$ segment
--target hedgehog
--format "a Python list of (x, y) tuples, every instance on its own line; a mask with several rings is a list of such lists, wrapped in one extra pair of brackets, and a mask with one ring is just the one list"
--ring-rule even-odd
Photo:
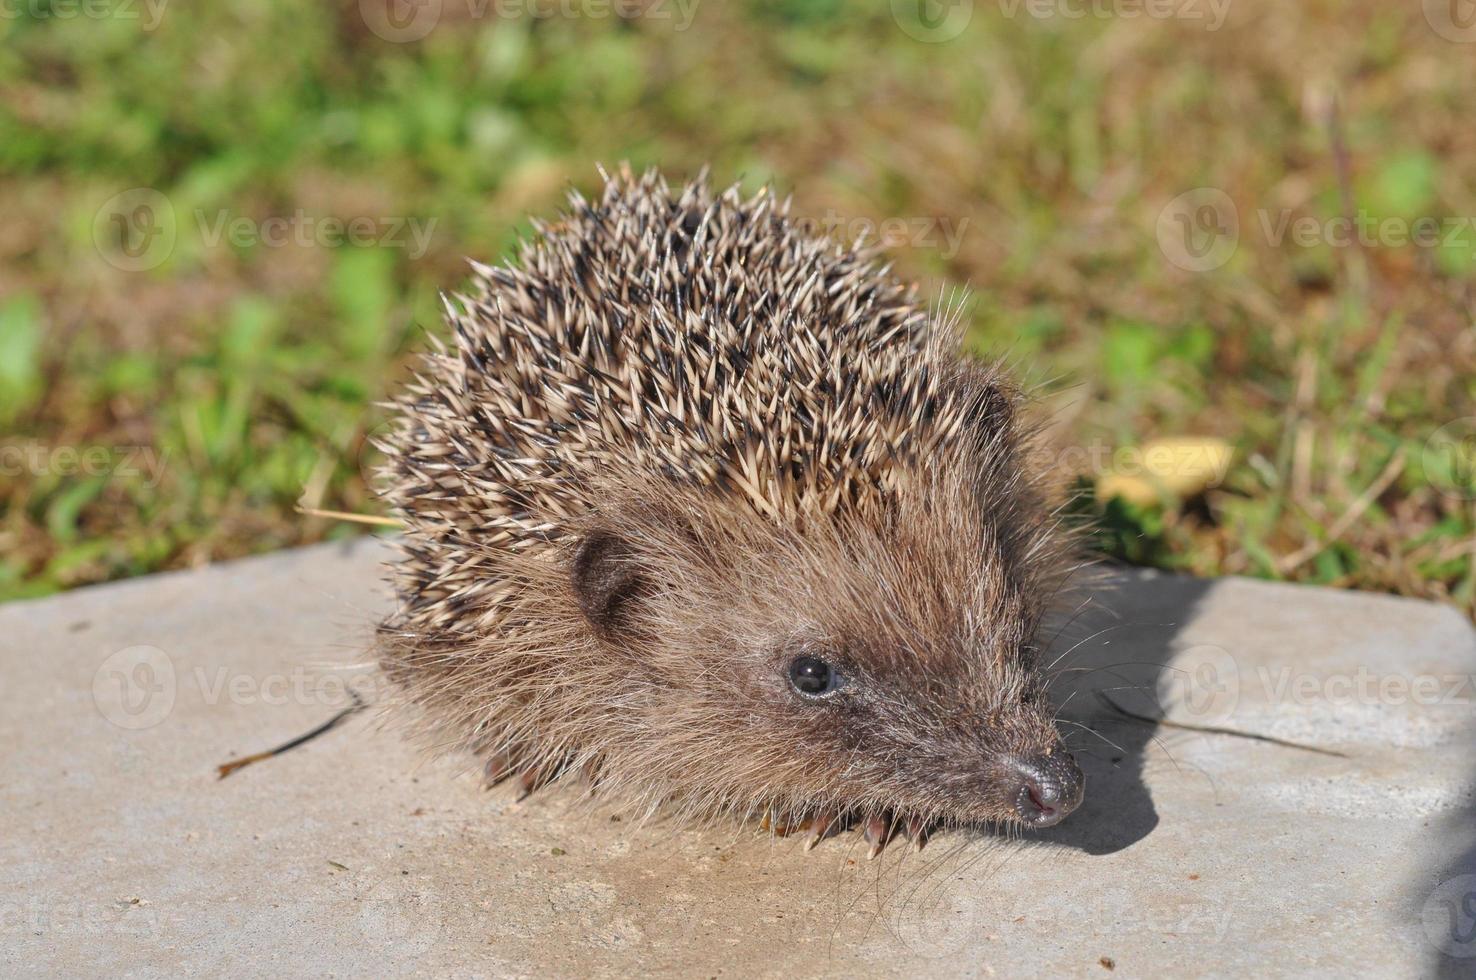
[(934, 317), (864, 242), (846, 244), (811, 231), (772, 190), (712, 192), (705, 174), (675, 191), (658, 172), (606, 174), (597, 204), (574, 192), (556, 222), (537, 222), (505, 268), (471, 263), (473, 288), (445, 299), (450, 340), (437, 341), (393, 402), (380, 487), (404, 528), (392, 569), (396, 609), (378, 628), (379, 665), (433, 746), (472, 754), (490, 784), (514, 778), (523, 794), (568, 777), (641, 816), (743, 817), (779, 834), (808, 831), (807, 847), (846, 829), (860, 830), (874, 855), (895, 834), (921, 841), (941, 829), (979, 826), (1012, 832), (1055, 825), (1081, 802), (1084, 778), (1057, 731), (1038, 634), (1069, 572), (1071, 548), (1050, 501), (1021, 390), (1002, 367), (965, 356), (956, 317)]

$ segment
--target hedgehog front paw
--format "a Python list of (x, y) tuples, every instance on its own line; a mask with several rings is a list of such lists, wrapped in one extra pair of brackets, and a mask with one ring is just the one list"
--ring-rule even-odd
[(894, 814), (871, 815), (861, 821), (861, 831), (863, 838), (870, 846), (868, 860), (874, 859), (894, 840), (903, 835), (911, 841), (915, 850), (921, 851), (937, 825), (935, 821), (919, 816), (902, 817)]
[(868, 860), (876, 858), (892, 841), (905, 836), (920, 852), (937, 826), (937, 822), (918, 816), (903, 818), (890, 812), (859, 817), (855, 814), (836, 810), (819, 812), (794, 822), (773, 811), (767, 813), (760, 824), (762, 828), (777, 837), (785, 837), (804, 832), (804, 849), (807, 853), (824, 841), (851, 829), (857, 829), (868, 846)]
[(483, 788), (490, 790), (511, 779), (515, 781), (516, 791), (515, 802), (522, 802), (535, 791), (551, 782), (559, 776), (565, 767), (563, 762), (540, 763), (525, 757), (523, 753), (513, 750), (498, 750), (488, 757), (483, 769)]

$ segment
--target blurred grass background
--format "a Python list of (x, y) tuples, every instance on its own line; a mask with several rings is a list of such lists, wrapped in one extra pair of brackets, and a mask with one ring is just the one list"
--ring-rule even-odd
[[(676, 180), (710, 163), (718, 181), (775, 182), (800, 212), (854, 231), (862, 221), (902, 216), (920, 231), (895, 242), (897, 268), (936, 297), (943, 282), (968, 285), (970, 344), (1011, 358), (1040, 389), (1060, 445), (1097, 447), (1068, 477), (1091, 490), (1102, 451), (1184, 434), (1222, 437), (1236, 448), (1226, 479), (1199, 496), (1148, 503), (1083, 499), (1103, 519), (1097, 546), (1128, 561), (1204, 574), (1248, 574), (1441, 598), (1476, 609), (1476, 523), (1468, 464), (1476, 438), (1476, 333), (1472, 326), (1476, 140), (1468, 109), (1476, 81), (1476, 40), (1431, 3), (1181, 0), (1175, 17), (1128, 16), (1142, 4), (1056, 5), (1117, 15), (1033, 17), (1043, 7), (1004, 0), (927, 4), (849, 0), (650, 0), (638, 16), (612, 18), (600, 0), (559, 0), (540, 18), (485, 0), (343, 2), (100, 0), (101, 17), (59, 0), (27, 0), (0, 13), (0, 507), (0, 597), (18, 597), (366, 531), (363, 527), (297, 514), (296, 505), (376, 514), (364, 477), (379, 400), (439, 323), (436, 292), (462, 283), (465, 256), (499, 260), (533, 215), (556, 209), (568, 187), (596, 188), (595, 162), (658, 164)], [(1239, 221), (1239, 236), (1201, 272), (1182, 269), (1164, 243), (1164, 207), (1194, 188), (1218, 188)], [(1283, 220), (1353, 217), (1440, 223), (1439, 243), (1293, 241), (1272, 234)], [(358, 220), (358, 244), (339, 244), (332, 222)], [(307, 232), (256, 243), (281, 226)]]

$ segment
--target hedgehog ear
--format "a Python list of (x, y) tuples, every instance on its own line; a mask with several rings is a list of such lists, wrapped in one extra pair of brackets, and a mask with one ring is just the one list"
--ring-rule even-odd
[(574, 553), (571, 571), (571, 581), (578, 606), (595, 633), (602, 638), (609, 639), (619, 632), (631, 601), (639, 593), (642, 583), (633, 561), (633, 551), (619, 535), (605, 531), (593, 531), (586, 535)]
[(1010, 430), (1014, 426), (1016, 393), (1013, 387), (995, 377), (988, 377), (977, 389), (977, 400), (975, 412), (976, 423), (987, 432), (1002, 432)]

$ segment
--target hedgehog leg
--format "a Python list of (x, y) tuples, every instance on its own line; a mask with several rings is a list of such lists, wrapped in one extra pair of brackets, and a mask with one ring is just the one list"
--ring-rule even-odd
[(521, 802), (537, 790), (547, 786), (571, 769), (572, 759), (566, 755), (565, 757), (547, 760), (523, 770), (519, 775), (519, 792), (514, 802)]
[(775, 837), (787, 837), (799, 829), (803, 829), (804, 823), (793, 824), (777, 811), (771, 808), (765, 814), (761, 821), (760, 826), (761, 830), (770, 831)]

